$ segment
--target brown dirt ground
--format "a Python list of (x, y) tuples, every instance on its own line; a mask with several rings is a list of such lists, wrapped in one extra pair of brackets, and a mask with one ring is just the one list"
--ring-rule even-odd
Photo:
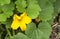
[(59, 19), (59, 15), (55, 17), (52, 27), (52, 31), (49, 39), (60, 39), (60, 28)]

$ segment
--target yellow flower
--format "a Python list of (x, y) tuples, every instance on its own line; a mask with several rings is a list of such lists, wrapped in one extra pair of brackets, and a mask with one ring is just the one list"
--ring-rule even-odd
[(19, 16), (16, 14), (13, 16), (13, 21), (11, 25), (11, 27), (14, 31), (15, 30), (19, 27), (20, 27), (22, 31), (26, 30), (26, 24), (27, 24), (31, 23), (32, 19), (31, 18), (27, 16), (26, 12), (25, 12)]

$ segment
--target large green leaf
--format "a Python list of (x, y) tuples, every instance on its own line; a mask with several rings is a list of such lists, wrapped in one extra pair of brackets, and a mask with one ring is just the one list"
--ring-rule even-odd
[(38, 2), (41, 8), (45, 7), (45, 5), (48, 0), (38, 0)]
[(42, 36), (43, 34), (42, 38), (45, 37), (43, 38), (48, 39), (50, 35), (51, 31), (51, 25), (47, 22), (43, 22), (39, 24), (38, 27), (41, 33), (43, 33)]
[(10, 19), (8, 19), (3, 23), (5, 24), (7, 29), (10, 28), (11, 28), (12, 21), (11, 17)]
[(41, 39), (42, 38), (44, 34), (38, 29), (37, 29), (33, 31), (31, 37), (31, 39)]
[(57, 1), (55, 0), (48, 0), (53, 3)]
[(31, 2), (30, 2), (28, 6), (26, 11), (27, 11), (28, 16), (32, 18), (32, 19), (36, 19), (34, 18), (38, 17), (39, 13), (41, 10), (40, 6), (38, 4)]
[(33, 23), (29, 23), (31, 24), (27, 25), (27, 29), (26, 29), (25, 33), (28, 37), (32, 37), (31, 36), (33, 32), (36, 28), (36, 25)]
[(55, 11), (56, 13), (60, 13), (60, 0), (56, 0), (55, 5)]
[(6, 21), (6, 19), (13, 15), (13, 12), (14, 6), (11, 2), (11, 4), (3, 5), (5, 6), (0, 6), (1, 8), (2, 13), (0, 15), (0, 22), (5, 21)]
[(25, 9), (27, 5), (25, 0), (18, 0), (14, 3), (16, 3), (16, 7), (17, 9), (20, 13), (24, 12)]
[(32, 39), (41, 39), (42, 35), (43, 36), (41, 32), (39, 32), (41, 31), (37, 29), (35, 24), (33, 23), (29, 23), (31, 24), (27, 25), (27, 30), (26, 28), (25, 34)]
[(13, 39), (31, 39), (22, 33), (18, 33), (17, 36), (16, 34), (14, 38), (13, 36)]
[(12, 11), (14, 8), (14, 4), (12, 3), (8, 4), (7, 4), (3, 6), (1, 6), (2, 11), (7, 12), (8, 11)]
[(26, 30), (25, 33), (26, 35), (32, 39), (48, 39), (51, 32), (51, 25), (47, 22), (43, 22), (39, 24), (37, 29), (36, 26), (34, 23), (32, 23), (28, 25)]
[(38, 1), (36, 0), (27, 0), (27, 4), (32, 3), (38, 3)]
[[(48, 39), (50, 35), (51, 31), (51, 25), (47, 22), (43, 22), (39, 24), (38, 27), (39, 28), (34, 29), (31, 34), (28, 34), (32, 36), (30, 36), (31, 38), (32, 39)], [(30, 30), (31, 30), (31, 29), (30, 28)]]
[(52, 17), (53, 12), (54, 14), (54, 9), (52, 4), (49, 2), (47, 2), (43, 8), (42, 6), (42, 11), (40, 12), (39, 17), (42, 21), (46, 21), (51, 19)]
[(10, 0), (0, 0), (0, 5), (9, 4), (10, 2)]
[(6, 19), (6, 15), (4, 14), (0, 14), (0, 22), (7, 20)]

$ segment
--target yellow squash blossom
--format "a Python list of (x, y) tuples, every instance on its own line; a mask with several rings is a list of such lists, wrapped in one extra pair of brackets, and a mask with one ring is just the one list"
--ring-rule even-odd
[(16, 14), (13, 16), (13, 21), (11, 25), (11, 27), (14, 31), (15, 30), (19, 27), (20, 27), (22, 31), (26, 30), (26, 24), (27, 24), (31, 23), (32, 19), (31, 18), (27, 16), (26, 12), (25, 12), (19, 16)]

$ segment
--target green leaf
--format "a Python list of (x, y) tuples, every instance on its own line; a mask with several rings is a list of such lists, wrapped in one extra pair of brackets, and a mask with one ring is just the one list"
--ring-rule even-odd
[(55, 0), (48, 0), (53, 3), (57, 1)]
[(56, 13), (60, 13), (60, 0), (56, 0), (55, 5), (55, 11)]
[(12, 19), (10, 19), (12, 18), (8, 19), (3, 23), (5, 24), (7, 29), (10, 28), (11, 28)]
[[(36, 26), (34, 23), (32, 23), (28, 25), (26, 30), (25, 33), (26, 35), (32, 39), (48, 39), (49, 36), (51, 32), (51, 25), (47, 22), (43, 22), (39, 24), (37, 29)], [(47, 33), (47, 34), (46, 35), (46, 33)]]
[(46, 4), (48, 0), (38, 0), (38, 2), (41, 8), (45, 7), (45, 3)]
[(14, 37), (12, 38), (15, 39), (31, 39), (22, 33), (19, 33)]
[(12, 3), (8, 4), (7, 4), (3, 6), (0, 6), (3, 12), (12, 11), (14, 8), (14, 4)]
[(0, 5), (3, 5), (11, 3), (10, 2), (10, 0), (0, 0)]
[(29, 3), (29, 4), (26, 11), (27, 11), (28, 16), (32, 18), (32, 19), (36, 19), (34, 18), (38, 17), (39, 13), (41, 10), (40, 6), (37, 4), (33, 3)]
[(32, 33), (36, 28), (36, 25), (33, 23), (29, 23), (31, 24), (27, 25), (27, 30), (26, 28), (25, 34), (29, 37), (31, 37)]
[(51, 31), (51, 25), (47, 22), (43, 22), (39, 24), (38, 27), (41, 33), (43, 33), (43, 37), (41, 38), (45, 37), (43, 38), (48, 39), (50, 35)]
[(40, 11), (39, 17), (42, 21), (46, 21), (51, 19), (52, 17), (53, 12), (54, 14), (54, 8), (52, 4), (48, 2), (47, 2), (45, 6), (43, 7), (41, 13)]
[(41, 39), (43, 35), (43, 33), (38, 29), (37, 29), (33, 31), (31, 37), (31, 39)]
[(30, 3), (38, 3), (38, 1), (36, 0), (27, 0), (28, 5)]
[[(3, 13), (6, 15), (6, 18), (11, 18), (9, 17), (13, 15), (13, 11), (8, 11)], [(8, 15), (8, 13), (9, 13), (9, 14)]]
[(22, 13), (25, 9), (27, 5), (25, 0), (18, 0), (14, 3), (16, 3), (16, 7), (19, 12)]
[(2, 14), (0, 14), (0, 22), (5, 21), (6, 21), (7, 18), (11, 18), (9, 17), (13, 15), (13, 14), (12, 10), (11, 12), (5, 12)]
[(6, 15), (4, 14), (0, 14), (0, 22), (7, 20), (6, 19)]
[(0, 6), (1, 7), (1, 11), (3, 11), (0, 15), (0, 22), (5, 21), (6, 21), (7, 18), (11, 18), (9, 17), (13, 15), (14, 4), (10, 3), (12, 4), (3, 5), (5, 6)]
[(52, 25), (54, 20), (54, 15), (49, 21), (48, 19), (49, 24)]
[(51, 25), (47, 22), (43, 22), (39, 24), (38, 27), (39, 28), (34, 29), (31, 34), (28, 35), (31, 35), (31, 39), (48, 39), (50, 35), (51, 31)]

